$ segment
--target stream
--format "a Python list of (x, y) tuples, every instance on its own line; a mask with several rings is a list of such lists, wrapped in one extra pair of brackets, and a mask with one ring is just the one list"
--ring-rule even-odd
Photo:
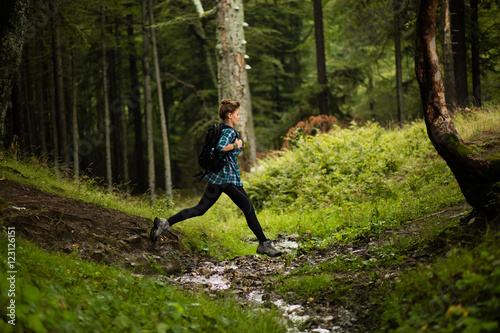
[(230, 260), (220, 261), (205, 258), (185, 270), (181, 276), (173, 277), (173, 281), (183, 288), (189, 290), (202, 290), (208, 295), (215, 298), (219, 293), (232, 294), (237, 302), (242, 305), (249, 306), (253, 304), (259, 309), (276, 307), (282, 314), (282, 320), (288, 327), (288, 332), (292, 333), (313, 332), (323, 333), (334, 332), (357, 332), (354, 327), (357, 319), (355, 314), (342, 306), (326, 303), (316, 303), (313, 298), (306, 299), (294, 298), (294, 292), (288, 292), (285, 298), (296, 300), (292, 302), (286, 302), (280, 293), (274, 291), (273, 281), (272, 277), (287, 275), (304, 263), (314, 265), (327, 260), (336, 254), (331, 254), (318, 256), (296, 255), (299, 244), (292, 240), (275, 241), (275, 246), (287, 254), (286, 258), (272, 258), (255, 255), (242, 256)]

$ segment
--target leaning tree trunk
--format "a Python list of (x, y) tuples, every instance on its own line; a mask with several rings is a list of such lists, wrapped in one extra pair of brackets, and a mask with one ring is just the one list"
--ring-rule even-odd
[(217, 57), (219, 85), (219, 99), (232, 99), (240, 102), (240, 119), (239, 126), (241, 133), (242, 139), (245, 143), (245, 153), (249, 153), (249, 156), (245, 155), (243, 159), (243, 167), (247, 171), (251, 162), (255, 159), (256, 151), (255, 137), (253, 127), (250, 91), (248, 82), (247, 69), (249, 67), (245, 62), (245, 47), (243, 1), (241, 0), (218, 0)]
[(476, 155), (466, 146), (454, 126), (446, 107), (443, 85), (439, 61), (436, 50), (436, 16), (438, 0), (421, 0), (417, 21), (415, 67), (416, 74), (420, 89), (425, 122), (428, 135), (438, 153), (446, 162), (455, 176), (464, 196), (474, 209), (494, 218), (500, 214), (500, 161), (487, 159)]
[(18, 69), (22, 55), (27, 25), (27, 13), (29, 6), (29, 0), (18, 0), (14, 1), (10, 1), (8, 5), (3, 6), (4, 8), (0, 14), (0, 43), (1, 47), (0, 58), (0, 158), (4, 147), (4, 142), (6, 133), (5, 128), (5, 121), (8, 105), (10, 100), (14, 76)]

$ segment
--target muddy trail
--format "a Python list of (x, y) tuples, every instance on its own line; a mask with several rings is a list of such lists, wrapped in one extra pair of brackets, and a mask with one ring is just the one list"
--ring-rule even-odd
[[(183, 236), (174, 230), (175, 234), (166, 234), (155, 244), (151, 243), (148, 235), (152, 224), (150, 220), (76, 200), (41, 191), (34, 187), (7, 180), (0, 180), (0, 217), (6, 226), (14, 226), (18, 235), (49, 251), (69, 253), (77, 253), (82, 259), (126, 269), (137, 275), (147, 277), (152, 276), (191, 291), (203, 291), (210, 297), (218, 298), (222, 295), (233, 297), (242, 305), (258, 307), (263, 311), (275, 307), (283, 310), (283, 320), (291, 324), (290, 332), (369, 332), (369, 324), (366, 317), (370, 310), (377, 307), (370, 298), (370, 293), (385, 282), (389, 283), (406, 269), (429, 261), (436, 255), (444, 255), (447, 245), (437, 242), (434, 246), (408, 254), (403, 266), (379, 271), (375, 281), (372, 273), (362, 271), (338, 273), (335, 279), (345, 281), (350, 287), (341, 300), (325, 294), (318, 297), (299, 297), (294, 292), (280, 293), (276, 288), (279, 277), (289, 275), (299, 268), (318, 265), (327, 262), (340, 255), (350, 254), (368, 260), (378, 255), (374, 250), (399, 237), (406, 238), (420, 233), (422, 224), (419, 220), (407, 222), (397, 230), (387, 229), (375, 238), (364, 239), (341, 246), (334, 246), (327, 249), (303, 251), (299, 246), (303, 239), (298, 235), (279, 235), (275, 244), (287, 254), (280, 258), (270, 258), (251, 254), (224, 261), (198, 254), (188, 253), (183, 247), (180, 240)], [(444, 210), (431, 215), (441, 215), (445, 220), (464, 216), (471, 210), (466, 204)], [(159, 269), (166, 274), (158, 274)]]

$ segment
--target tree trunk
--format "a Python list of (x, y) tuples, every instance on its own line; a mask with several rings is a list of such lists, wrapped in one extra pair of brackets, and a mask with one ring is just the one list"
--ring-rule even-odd
[(195, 31), (201, 40), (203, 49), (205, 54), (206, 63), (209, 74), (210, 72), (210, 77), (214, 87), (218, 87), (217, 81), (217, 77), (214, 69), (211, 55), (208, 46), (207, 38), (205, 30), (203, 26), (202, 20), (206, 14), (204, 10), (200, 0), (192, 0), (196, 8), (199, 20), (195, 25)]
[(450, 117), (446, 105), (439, 61), (436, 50), (436, 16), (438, 0), (421, 0), (419, 12), (417, 18), (415, 68), (416, 74), (420, 89), (425, 122), (428, 135), (438, 153), (446, 162), (455, 176), (465, 198), (475, 209), (486, 214), (491, 217), (498, 216), (500, 212), (500, 161), (487, 159), (473, 154), (469, 148), (465, 146)]
[(401, 37), (400, 25), (400, 14), (401, 10), (400, 7), (401, 5), (400, 0), (394, 0), (394, 25), (395, 47), (395, 54), (396, 76), (397, 105), (397, 110), (398, 120), (400, 124), (404, 124), (403, 92), (402, 67)]
[[(58, 146), (59, 150), (58, 155), (64, 165), (69, 162), (67, 146), (66, 112), (64, 90), (63, 64), (62, 63), (62, 52), (60, 28), (60, 19), (58, 15), (54, 15), (52, 20), (53, 24), (52, 51), (54, 68), (54, 74), (56, 105), (56, 114), (57, 134)], [(59, 12), (57, 0), (52, 0), (51, 4), (53, 12), (55, 13)]]
[(54, 77), (54, 72), (53, 63), (48, 57), (47, 59), (46, 70), (48, 74), (47, 77), (47, 82), (49, 82), (47, 91), (49, 91), (47, 95), (50, 112), (50, 126), (52, 130), (50, 131), (52, 144), (53, 145), (52, 150), (54, 155), (53, 157), (54, 165), (54, 169), (57, 175), (59, 171), (59, 152), (57, 134), (58, 131), (57, 126), (57, 119), (55, 91), (55, 83), (53, 79)]
[[(142, 137), (143, 133), (142, 119), (142, 115), (140, 103), (141, 99), (140, 85), (138, 75), (136, 52), (134, 41), (134, 35), (133, 26), (128, 26), (129, 46), (129, 63), (130, 77), (131, 91), (128, 103), (129, 110), (133, 115), (134, 139), (135, 160), (136, 168), (136, 180), (138, 184), (138, 189), (141, 193), (147, 189), (147, 183), (146, 170), (144, 158), (144, 153)], [(132, 22), (132, 16), (129, 16), (129, 21)]]
[(120, 136), (119, 145), (121, 146), (122, 160), (122, 165), (123, 181), (125, 184), (125, 189), (126, 193), (130, 193), (129, 180), (130, 180), (128, 162), (128, 155), (127, 132), (127, 125), (125, 107), (125, 101), (123, 89), (123, 85), (122, 66), (123, 64), (122, 59), (121, 32), (122, 30), (118, 20), (117, 18), (116, 27), (116, 40), (117, 46), (116, 50), (117, 58), (117, 66), (118, 68), (117, 73), (118, 95), (117, 100), (120, 105), (117, 106), (118, 110), (112, 110), (119, 115), (120, 132)]
[(152, 4), (152, 0), (148, 0), (148, 7), (150, 23), (151, 41), (152, 42), (153, 58), (155, 70), (155, 76), (158, 96), (160, 119), (164, 157), (165, 179), (165, 191), (168, 198), (172, 198), (172, 183), (171, 168), (168, 136), (167, 127), (167, 122), (165, 114), (165, 110), (163, 100), (163, 92), (161, 82), (161, 77), (156, 42), (156, 35), (154, 25), (155, 25)]
[(12, 91), (12, 108), (13, 130), (13, 137), (11, 147), (14, 151), (12, 152), (15, 154), (16, 158), (25, 153), (25, 105), (23, 95), (23, 91), (21, 83), (21, 74), (19, 70), (15, 75), (13, 88)]
[(454, 110), (458, 106), (457, 97), (457, 93), (456, 89), (453, 56), (452, 42), (450, 13), (449, 6), (449, 0), (442, 0), (443, 30), (443, 56), (444, 78), (445, 94), (446, 100), (449, 106)]
[(102, 59), (103, 85), (104, 111), (105, 144), (107, 188), (109, 193), (113, 192), (112, 191), (112, 169), (111, 146), (111, 142), (110, 138), (111, 134), (110, 127), (110, 116), (108, 96), (107, 64), (106, 55), (106, 39), (104, 6), (102, 0), (101, 1), (101, 37)]
[(147, 142), (148, 164), (148, 173), (150, 197), (151, 204), (156, 203), (156, 196), (155, 161), (154, 151), (153, 128), (151, 94), (151, 73), (149, 65), (149, 43), (148, 26), (147, 19), (148, 21), (147, 0), (142, 0), (142, 17), (143, 39), (143, 47), (144, 45), (143, 56), (144, 94), (146, 114), (146, 128)]
[(73, 143), (73, 168), (74, 178), (77, 183), (79, 183), (79, 172), (80, 174), (79, 165), (80, 161), (79, 160), (79, 147), (78, 140), (79, 136), (78, 123), (77, 100), (77, 95), (78, 97), (77, 90), (76, 74), (75, 61), (75, 53), (73, 49), (71, 53), (72, 77), (72, 121)]
[(481, 93), (480, 66), (479, 43), (480, 43), (479, 39), (480, 33), (478, 17), (478, 0), (470, 0), (470, 4), (472, 11), (471, 24), (472, 22), (472, 39), (471, 46), (472, 68), (473, 97), (473, 102), (475, 107), (481, 107)]
[(455, 81), (458, 107), (467, 107), (469, 103), (468, 94), (467, 71), (466, 46), (465, 29), (465, 11), (464, 0), (450, 0), (451, 27), (453, 58)]
[(244, 170), (248, 170), (256, 155), (256, 148), (252, 117), (251, 99), (247, 73), (249, 66), (245, 64), (245, 52), (244, 19), (243, 0), (219, 0), (218, 3), (217, 52), (219, 88), (219, 99), (232, 99), (240, 102), (240, 121), (238, 126), (240, 129), (242, 139), (245, 143), (245, 154), (249, 153), (249, 156), (244, 155), (242, 162)]
[(29, 6), (29, 0), (17, 0), (7, 2), (3, 5), (3, 9), (0, 13), (0, 43), (1, 47), (0, 56), (0, 157), (2, 157), (2, 152), (5, 145), (6, 136), (5, 120), (8, 106), (10, 102), (14, 76), (17, 73), (22, 56), (27, 26), (27, 14)]
[(324, 36), (323, 25), (322, 2), (321, 0), (313, 0), (315, 33), (316, 49), (317, 71), (318, 76), (317, 81), (320, 87), (320, 91), (318, 97), (319, 114), (328, 115), (328, 90), (327, 85), (326, 66), (325, 55)]
[(39, 58), (37, 61), (37, 80), (36, 84), (37, 96), (38, 117), (40, 121), (40, 131), (39, 129), (40, 136), (40, 140), (42, 157), (46, 155), (48, 151), (47, 149), (46, 134), (46, 114), (44, 106), (45, 104), (46, 106), (43, 86), (44, 78), (44, 72), (43, 68), (42, 59)]

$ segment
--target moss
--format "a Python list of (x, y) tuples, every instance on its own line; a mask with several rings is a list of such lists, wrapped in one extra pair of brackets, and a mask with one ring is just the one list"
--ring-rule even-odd
[(500, 177), (500, 157), (489, 157), (488, 159), (490, 162), (491, 167), (492, 171), (492, 175), (496, 175), (499, 179)]
[(465, 145), (461, 143), (456, 134), (450, 133), (446, 133), (444, 137), (445, 137), (446, 142), (452, 145), (460, 154), (465, 155), (472, 154), (472, 149)]

